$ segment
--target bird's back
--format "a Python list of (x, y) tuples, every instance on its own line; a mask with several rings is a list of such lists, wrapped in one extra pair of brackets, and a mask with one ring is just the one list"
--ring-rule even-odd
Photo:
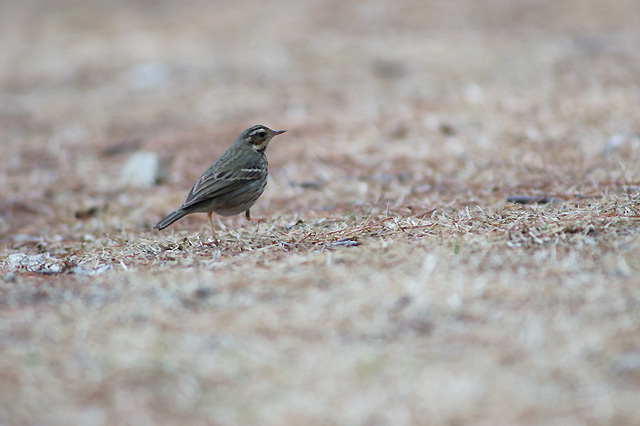
[(207, 202), (233, 192), (254, 181), (266, 181), (268, 170), (268, 164), (265, 154), (237, 141), (216, 160), (198, 180), (190, 190), (181, 208), (187, 209), (201, 203)]

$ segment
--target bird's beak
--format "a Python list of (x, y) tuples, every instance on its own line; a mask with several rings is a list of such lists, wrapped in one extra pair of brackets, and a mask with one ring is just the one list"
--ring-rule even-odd
[(273, 136), (279, 135), (284, 133), (287, 131), (285, 130), (278, 130), (273, 132)]

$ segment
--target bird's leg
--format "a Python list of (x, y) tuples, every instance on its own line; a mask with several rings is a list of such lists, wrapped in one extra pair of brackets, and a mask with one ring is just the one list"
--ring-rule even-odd
[(210, 224), (212, 232), (213, 241), (213, 245), (218, 245), (218, 242), (213, 224), (212, 217), (212, 212), (208, 212), (208, 217)]
[(250, 215), (250, 209), (249, 209), (245, 211), (245, 214), (247, 221), (255, 221), (259, 223), (261, 223), (265, 221), (263, 218), (254, 218), (252, 219)]

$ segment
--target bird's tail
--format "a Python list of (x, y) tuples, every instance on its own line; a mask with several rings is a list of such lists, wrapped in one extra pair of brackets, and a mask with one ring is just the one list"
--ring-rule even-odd
[(178, 209), (168, 215), (154, 226), (154, 229), (160, 230), (164, 229), (183, 217), (189, 213), (181, 209)]

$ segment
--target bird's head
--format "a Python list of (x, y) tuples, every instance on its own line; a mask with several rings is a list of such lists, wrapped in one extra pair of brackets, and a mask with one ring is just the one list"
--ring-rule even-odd
[(244, 130), (237, 138), (243, 143), (247, 143), (254, 149), (259, 152), (263, 152), (267, 147), (271, 139), (275, 136), (283, 133), (287, 130), (282, 130), (274, 131), (262, 125), (255, 125)]

